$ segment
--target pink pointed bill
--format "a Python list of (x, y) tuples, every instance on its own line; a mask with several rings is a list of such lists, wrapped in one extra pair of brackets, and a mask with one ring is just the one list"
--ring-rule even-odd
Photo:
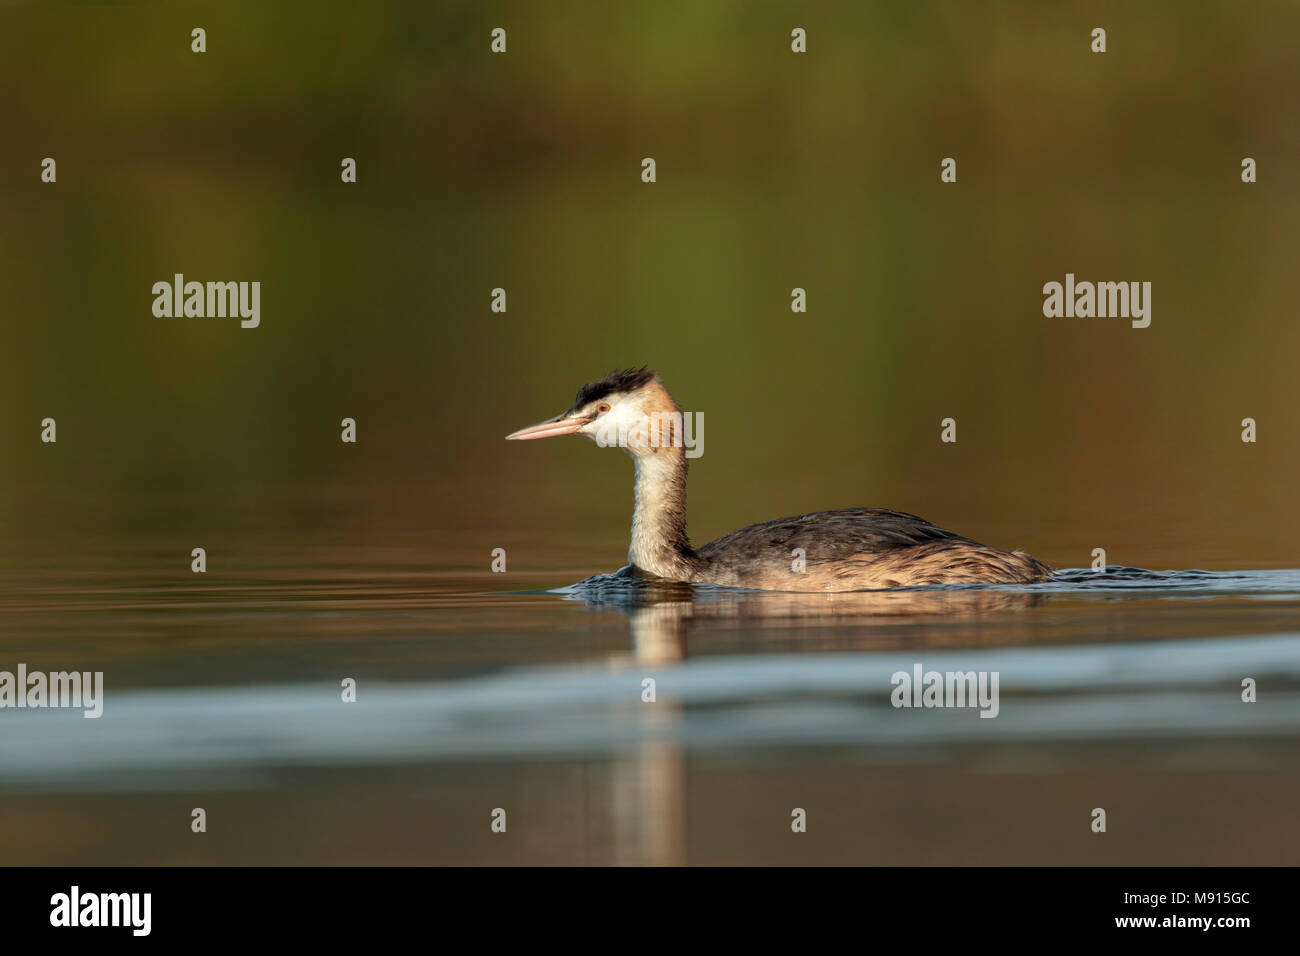
[(590, 419), (582, 418), (567, 418), (560, 416), (516, 431), (506, 436), (506, 440), (529, 440), (577, 433), (583, 426), (589, 423)]

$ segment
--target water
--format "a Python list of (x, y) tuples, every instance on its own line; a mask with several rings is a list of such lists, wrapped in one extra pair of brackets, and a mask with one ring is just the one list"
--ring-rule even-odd
[[(107, 689), (103, 718), (88, 721), (76, 710), (6, 710), (0, 739), (0, 852), (13, 863), (547, 863), (1294, 862), (1300, 833), (1292, 812), (1300, 787), (1300, 571), (1064, 571), (1050, 584), (813, 595), (646, 583), (625, 571), (554, 586), (553, 575), (431, 573), (392, 555), (362, 570), (328, 559), (308, 570), (273, 567), (221, 584), (182, 587), (135, 570), (99, 575), (15, 571), (6, 582), (4, 668), (104, 670)], [(894, 708), (892, 675), (922, 671), (998, 673), (997, 717), (968, 708)], [(788, 825), (795, 807), (807, 810), (810, 831), (794, 840)], [(1111, 819), (1108, 835), (1091, 834), (1089, 813), (1100, 805)], [(208, 812), (209, 833), (190, 833), (192, 808)], [(490, 832), (494, 809), (507, 810), (507, 834)], [(357, 680), (357, 702), (341, 702), (343, 678)], [(1256, 681), (1258, 702), (1242, 703), (1242, 679)]]

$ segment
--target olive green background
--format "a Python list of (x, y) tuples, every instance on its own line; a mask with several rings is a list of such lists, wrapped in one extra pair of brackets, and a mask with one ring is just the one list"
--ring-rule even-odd
[[(295, 561), (326, 541), (370, 556), (400, 546), (440, 567), (485, 568), (491, 547), (508, 547), (513, 567), (617, 567), (625, 552), (632, 472), (622, 455), (575, 440), (506, 445), (504, 433), (562, 410), (583, 382), (625, 365), (653, 365), (685, 409), (705, 415), (705, 455), (692, 467), (690, 527), (698, 542), (754, 521), (823, 508), (872, 505), (908, 510), (997, 546), (1027, 548), (1058, 567), (1087, 565), (1096, 546), (1113, 562), (1153, 567), (1294, 567), (1297, 506), (1296, 288), (1300, 230), (1300, 8), (1292, 3), (742, 3), (739, 2), (12, 4), (0, 9), (0, 309), (0, 559), (11, 565), (187, 565), (190, 545), (205, 544), (224, 567)], [(1139, 331), (1120, 320), (1044, 318), (1041, 286), (1069, 272), (1082, 279), (1153, 282), (1152, 325)], [(179, 271), (189, 279), (261, 281), (262, 327), (244, 331), (235, 320), (153, 317), (151, 285)], [(358, 445), (338, 441), (342, 417), (358, 419)], [(357, 158), (359, 183), (339, 182), (343, 156)], [(489, 31), (507, 28), (508, 54), (490, 53)], [(1092, 27), (1108, 29), (1108, 53), (1089, 52)], [(1239, 181), (1243, 156), (1258, 160), (1259, 183)], [(58, 419), (58, 444), (40, 443), (43, 417)], [(808, 314), (789, 311), (793, 287), (808, 289)], [(808, 54), (790, 52), (792, 27), (808, 30)], [(58, 184), (40, 183), (43, 157), (58, 160)], [(941, 444), (939, 421), (957, 419), (958, 443)], [(958, 183), (939, 182), (944, 156), (957, 158)], [(1239, 441), (1245, 416), (1258, 420), (1258, 444)], [(207, 29), (207, 53), (190, 52), (192, 27)], [(488, 309), (495, 286), (508, 290), (508, 313)], [(640, 182), (644, 156), (658, 161), (658, 183)]]

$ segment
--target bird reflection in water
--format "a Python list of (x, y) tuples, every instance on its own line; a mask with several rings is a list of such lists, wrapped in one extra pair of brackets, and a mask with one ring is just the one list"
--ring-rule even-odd
[(640, 678), (657, 680), (654, 705), (638, 707), (638, 742), (613, 758), (608, 801), (611, 816), (610, 851), (614, 862), (647, 865), (687, 864), (686, 835), (688, 759), (683, 742), (685, 710), (665, 676), (692, 651), (698, 654), (749, 649), (772, 651), (799, 650), (839, 651), (953, 647), (1029, 642), (1032, 632), (1015, 624), (1020, 612), (1041, 602), (1045, 596), (1034, 591), (979, 588), (898, 590), (824, 593), (755, 591), (694, 585), (660, 579), (630, 566), (614, 573), (593, 576), (561, 590), (565, 597), (595, 608), (617, 608), (627, 613), (634, 645), (633, 666), (646, 669)]
[[(628, 613), (637, 662), (644, 664), (661, 664), (684, 659), (692, 642), (707, 651), (735, 650), (738, 643), (766, 650), (885, 650), (905, 648), (933, 648), (1021, 643), (1022, 636), (1016, 622), (1017, 613), (1042, 603), (1044, 594), (1031, 590), (978, 587), (905, 589), (826, 593), (755, 591), (695, 585), (658, 579), (630, 566), (614, 573), (593, 576), (561, 591), (568, 599), (581, 601), (592, 607), (616, 607)], [(1033, 636), (1024, 628), (1023, 641)]]

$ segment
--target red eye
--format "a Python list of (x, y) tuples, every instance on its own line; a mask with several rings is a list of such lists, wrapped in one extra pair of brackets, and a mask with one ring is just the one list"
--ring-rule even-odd
[(604, 413), (609, 411), (611, 407), (608, 403), (603, 402), (598, 405), (597, 411), (600, 413)]

